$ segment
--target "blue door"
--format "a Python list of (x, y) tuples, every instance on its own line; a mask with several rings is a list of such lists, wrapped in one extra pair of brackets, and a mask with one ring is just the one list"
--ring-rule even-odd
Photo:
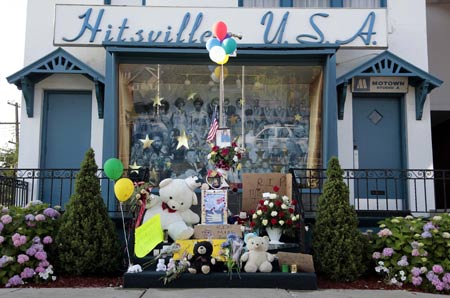
[[(400, 206), (396, 206), (398, 201), (394, 202), (394, 207), (388, 199), (405, 200), (403, 175), (399, 170), (403, 168), (403, 123), (401, 100), (400, 98), (354, 98), (353, 103), (353, 118), (354, 156), (355, 168), (371, 170), (369, 171), (355, 171), (355, 195), (360, 198), (369, 199), (375, 199), (376, 206), (371, 206), (371, 208), (383, 205), (388, 205), (396, 209), (400, 209)], [(386, 199), (383, 202), (379, 199)]]
[[(41, 146), (41, 169), (45, 169), (41, 172), (41, 177), (40, 200), (50, 204), (64, 206), (68, 201), (75, 187), (73, 178), (77, 173), (73, 171), (68, 171), (64, 169), (79, 169), (82, 161), (86, 152), (90, 147), (91, 131), (91, 115), (92, 95), (90, 92), (64, 91), (47, 91), (44, 96), (43, 119), (43, 129)], [(59, 169), (56, 171), (47, 169)]]

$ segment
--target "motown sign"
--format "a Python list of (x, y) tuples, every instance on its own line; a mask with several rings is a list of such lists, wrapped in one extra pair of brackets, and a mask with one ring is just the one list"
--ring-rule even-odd
[(359, 77), (354, 77), (352, 81), (352, 92), (357, 93), (408, 93), (408, 77), (371, 77), (361, 76)]

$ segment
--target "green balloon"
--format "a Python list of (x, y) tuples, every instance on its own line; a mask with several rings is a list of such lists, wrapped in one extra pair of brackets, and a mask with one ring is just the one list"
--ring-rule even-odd
[(121, 177), (123, 172), (123, 165), (121, 161), (119, 159), (115, 158), (110, 158), (105, 162), (104, 167), (104, 171), (107, 177), (115, 181)]
[(232, 38), (230, 37), (223, 40), (222, 45), (223, 49), (225, 50), (226, 54), (232, 54), (236, 49), (236, 41)]

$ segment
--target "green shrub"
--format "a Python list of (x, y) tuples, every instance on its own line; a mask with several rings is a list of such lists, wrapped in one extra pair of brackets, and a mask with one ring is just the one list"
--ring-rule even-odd
[(319, 199), (315, 225), (313, 232), (313, 254), (315, 263), (318, 273), (323, 274), (327, 278), (338, 281), (353, 281), (366, 271), (363, 259), (363, 254), (362, 235), (358, 229), (358, 219), (354, 209), (349, 202), (349, 190), (343, 179), (343, 171), (340, 166), (337, 158), (333, 156), (328, 163), (327, 176), (323, 192)]
[(122, 256), (120, 248), (120, 243), (115, 228), (114, 224), (108, 215), (106, 206), (100, 192), (100, 182), (96, 175), (98, 168), (95, 162), (93, 149), (89, 149), (86, 154), (79, 173), (77, 175), (75, 185), (75, 191), (71, 198), (61, 219), (61, 225), (56, 239), (58, 256), (59, 264), (58, 262), (59, 269), (63, 270), (71, 275), (96, 274), (100, 273), (105, 274), (116, 272), (121, 264)]
[(427, 290), (441, 292), (450, 291), (450, 214), (443, 214), (428, 219), (410, 216), (389, 218), (380, 222), (380, 227), (375, 244), (375, 251), (373, 254), (373, 258), (376, 264), (375, 270), (384, 276), (387, 283), (401, 286), (405, 283), (411, 283), (417, 287), (421, 287)]
[(21, 285), (28, 282), (36, 282), (54, 279), (53, 265), (51, 265), (49, 260), (51, 248), (59, 220), (58, 219), (60, 215), (58, 211), (39, 201), (34, 201), (23, 208), (19, 207), (2, 207), (0, 215), (0, 284), (9, 287)]

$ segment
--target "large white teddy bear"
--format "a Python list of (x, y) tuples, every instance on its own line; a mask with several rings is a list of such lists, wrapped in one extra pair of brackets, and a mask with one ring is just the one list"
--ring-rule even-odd
[(248, 251), (244, 253), (241, 257), (241, 262), (246, 262), (244, 268), (245, 272), (258, 272), (256, 271), (265, 272), (272, 272), (272, 266), (271, 262), (274, 261), (274, 255), (267, 252), (269, 245), (269, 240), (268, 236), (260, 237), (253, 234), (250, 234), (245, 237), (246, 243), (246, 247)]
[(193, 235), (194, 231), (191, 225), (199, 223), (200, 219), (198, 215), (190, 210), (190, 206), (199, 204), (194, 190), (202, 185), (197, 177), (193, 176), (185, 179), (176, 179), (168, 178), (160, 182), (159, 187), (159, 195), (150, 195), (150, 204), (146, 206), (148, 207), (144, 216), (143, 223), (157, 214), (161, 215), (161, 225), (163, 230), (167, 230), (170, 237), (174, 240), (183, 240), (188, 239)]

